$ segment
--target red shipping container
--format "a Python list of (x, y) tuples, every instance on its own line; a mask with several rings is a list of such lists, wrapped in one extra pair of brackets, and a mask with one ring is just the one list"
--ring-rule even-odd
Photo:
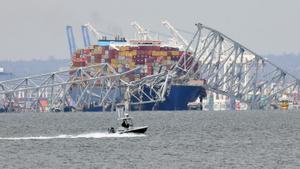
[(95, 63), (101, 63), (102, 58), (100, 57), (96, 57), (95, 55)]
[(102, 55), (100, 54), (94, 54), (96, 60), (96, 58), (102, 58)]
[(129, 47), (129, 50), (138, 50), (140, 48), (138, 47)]
[(145, 50), (146, 49), (145, 46), (140, 46), (139, 49), (141, 50)]
[(138, 50), (137, 53), (139, 55), (144, 55), (145, 53), (145, 51), (143, 50)]
[(91, 56), (86, 56), (86, 59), (88, 63), (91, 63)]
[(80, 58), (80, 62), (86, 62), (86, 58)]
[(149, 75), (153, 75), (153, 68), (152, 67), (148, 67), (147, 74)]
[(135, 58), (134, 61), (136, 65), (146, 64), (145, 63), (145, 59), (143, 58)]
[(113, 56), (109, 56), (109, 59), (114, 59), (119, 55), (111, 55)]
[(154, 58), (150, 57), (146, 59), (146, 63), (152, 63), (156, 60)]
[(80, 63), (81, 67), (85, 67), (86, 66), (86, 62), (82, 62)]
[(152, 56), (152, 50), (148, 50), (147, 52), (146, 50), (146, 55), (151, 56)]
[(73, 65), (75, 67), (80, 67), (79, 62), (74, 62)]
[(118, 53), (118, 51), (116, 50), (112, 50), (110, 51), (113, 55), (117, 55)]
[(84, 49), (83, 52), (83, 54), (89, 54), (90, 52), (90, 50), (88, 49)]
[(183, 51), (179, 51), (179, 56), (183, 55), (184, 52)]
[(152, 50), (157, 51), (161, 50), (161, 47), (159, 46), (152, 46)]
[(161, 57), (159, 57), (155, 60), (159, 63), (161, 63), (164, 59)]
[(80, 53), (75, 53), (73, 56), (77, 58), (80, 58)]

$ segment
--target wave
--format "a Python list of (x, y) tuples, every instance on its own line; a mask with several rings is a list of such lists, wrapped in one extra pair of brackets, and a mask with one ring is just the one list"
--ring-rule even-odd
[(32, 137), (34, 136), (26, 137), (0, 137), (0, 140), (40, 140), (57, 139), (68, 139), (85, 138), (114, 138), (131, 137), (143, 137), (147, 135), (143, 134), (125, 133), (121, 134), (117, 133), (106, 133), (96, 132), (94, 133), (89, 133), (74, 135), (67, 135), (63, 134), (55, 136), (38, 136)]

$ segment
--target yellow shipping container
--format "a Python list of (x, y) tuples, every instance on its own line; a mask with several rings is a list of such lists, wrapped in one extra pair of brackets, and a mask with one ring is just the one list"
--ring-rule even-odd
[(128, 52), (127, 51), (123, 51), (121, 56), (127, 56), (128, 54)]
[(171, 51), (171, 54), (174, 56), (179, 56), (179, 51)]
[(159, 52), (157, 51), (152, 51), (152, 56), (159, 56)]
[(167, 51), (152, 51), (152, 56), (167, 56)]
[(94, 52), (94, 54), (102, 54), (102, 50), (100, 49), (95, 49)]
[(111, 59), (111, 63), (114, 64), (118, 63), (117, 62), (117, 60), (115, 59)]
[(134, 68), (135, 67), (135, 63), (133, 62), (131, 62), (129, 63), (131, 68)]
[(125, 51), (129, 50), (129, 47), (127, 46), (120, 46), (118, 47), (119, 51)]
[(123, 52), (119, 52), (119, 56), (126, 56), (127, 52), (126, 54), (126, 51), (121, 51)]
[(163, 56), (167, 56), (167, 52), (165, 51), (160, 51), (160, 55)]
[(121, 46), (119, 47), (118, 47), (120, 51), (128, 51), (129, 49), (129, 47), (127, 46)]
[(131, 52), (133, 56), (137, 55), (137, 50), (132, 50)]

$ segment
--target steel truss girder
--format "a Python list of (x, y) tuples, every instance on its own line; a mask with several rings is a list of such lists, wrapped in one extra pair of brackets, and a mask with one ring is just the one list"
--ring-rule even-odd
[[(150, 76), (134, 81), (126, 81), (126, 77), (134, 72), (139, 67), (120, 74), (115, 71), (108, 63), (103, 63), (92, 66), (72, 69), (28, 77), (9, 80), (0, 82), (0, 95), (3, 101), (3, 106), (8, 107), (8, 111), (41, 111), (41, 105), (40, 101), (45, 99), (49, 101), (49, 107), (48, 111), (62, 110), (66, 106), (71, 106), (78, 110), (82, 110), (83, 106), (91, 104), (91, 98), (96, 97), (99, 104), (104, 108), (109, 107), (113, 110), (114, 106), (118, 104), (125, 104), (126, 98), (130, 105), (138, 104), (153, 103), (163, 101), (167, 85), (168, 76), (165, 74), (161, 74)], [(75, 101), (71, 96), (72, 90), (76, 90), (79, 94)], [(134, 102), (130, 102), (129, 98), (137, 98)], [(95, 87), (101, 93), (95, 93), (94, 91)], [(149, 92), (145, 92), (146, 87)]]
[[(203, 79), (207, 80), (206, 89), (219, 94), (225, 95), (235, 100), (239, 100), (248, 104), (251, 109), (257, 109), (266, 108), (272, 104), (278, 102), (278, 98), (285, 92), (298, 89), (300, 85), (300, 80), (293, 75), (280, 68), (268, 60), (218, 31), (198, 23), (197, 25), (197, 30), (193, 38), (189, 44), (186, 50), (175, 67), (174, 72), (183, 71), (185, 75), (178, 77), (186, 81), (193, 79)], [(190, 51), (191, 48), (195, 50)]]

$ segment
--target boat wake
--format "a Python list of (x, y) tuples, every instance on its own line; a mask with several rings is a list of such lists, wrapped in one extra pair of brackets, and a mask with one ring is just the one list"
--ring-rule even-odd
[(54, 136), (46, 136), (28, 137), (0, 137), (0, 140), (40, 140), (57, 139), (68, 139), (85, 138), (115, 138), (132, 137), (143, 137), (147, 135), (143, 134), (125, 133), (122, 134), (116, 133), (94, 132), (96, 133), (90, 133), (75, 135), (63, 135), (65, 134)]

